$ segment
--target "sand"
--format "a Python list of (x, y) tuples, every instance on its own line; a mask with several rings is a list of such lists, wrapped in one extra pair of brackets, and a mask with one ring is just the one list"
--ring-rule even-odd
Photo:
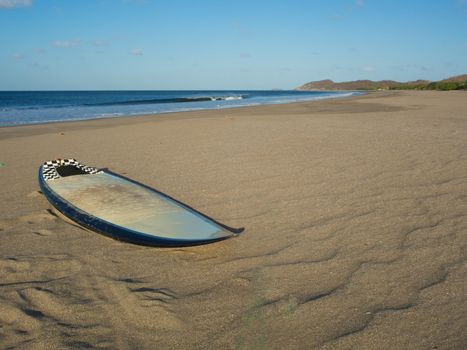
[[(0, 348), (28, 349), (98, 348), (127, 349), (313, 349), (464, 349), (467, 345), (467, 92), (383, 92), (345, 99), (280, 105), (8, 128), (0, 128), (0, 192)], [(120, 242), (86, 230), (62, 218), (38, 191), (37, 169), (42, 161), (59, 157), (74, 157), (88, 165), (106, 167), (158, 189), (229, 226), (246, 228), (240, 236), (210, 245), (181, 248), (150, 248)]]

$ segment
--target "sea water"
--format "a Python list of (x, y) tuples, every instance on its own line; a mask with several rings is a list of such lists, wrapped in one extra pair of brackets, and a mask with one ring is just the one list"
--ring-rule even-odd
[(25, 91), (0, 91), (0, 126), (8, 126), (103, 118), (199, 110), (218, 109), (269, 104), (287, 103), (349, 96), (360, 93), (356, 92), (336, 92), (280, 90), (254, 91), (248, 90), (240, 91), (214, 90), (194, 91), (33, 91), (29, 92)]

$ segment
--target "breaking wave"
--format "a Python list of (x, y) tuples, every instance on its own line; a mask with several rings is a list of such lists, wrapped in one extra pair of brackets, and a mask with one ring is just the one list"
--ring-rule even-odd
[(245, 95), (232, 95), (228, 96), (211, 96), (189, 97), (167, 98), (136, 100), (116, 101), (100, 103), (96, 103), (82, 104), (85, 106), (99, 106), (122, 105), (133, 105), (156, 104), (183, 103), (197, 102), (220, 101), (241, 100), (247, 97)]

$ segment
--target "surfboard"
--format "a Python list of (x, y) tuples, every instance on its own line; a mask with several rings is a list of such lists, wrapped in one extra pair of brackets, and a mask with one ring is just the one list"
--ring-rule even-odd
[(70, 159), (60, 159), (44, 162), (39, 168), (39, 184), (43, 194), (54, 207), (70, 219), (87, 228), (119, 240), (145, 245), (160, 246), (180, 246), (204, 244), (221, 240), (237, 235), (236, 230), (227, 227), (186, 205), (161, 192), (106, 169), (100, 169), (82, 164), (71, 157)]

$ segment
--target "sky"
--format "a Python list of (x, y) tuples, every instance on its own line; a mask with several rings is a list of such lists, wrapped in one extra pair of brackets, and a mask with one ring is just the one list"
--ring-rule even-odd
[(340, 81), (363, 79), (390, 79), (404, 81), (419, 79), (437, 80), (467, 72), (467, 0), (211, 0), (0, 0), (0, 90), (160, 90), (217, 89), (291, 89), (310, 81), (325, 79)]

